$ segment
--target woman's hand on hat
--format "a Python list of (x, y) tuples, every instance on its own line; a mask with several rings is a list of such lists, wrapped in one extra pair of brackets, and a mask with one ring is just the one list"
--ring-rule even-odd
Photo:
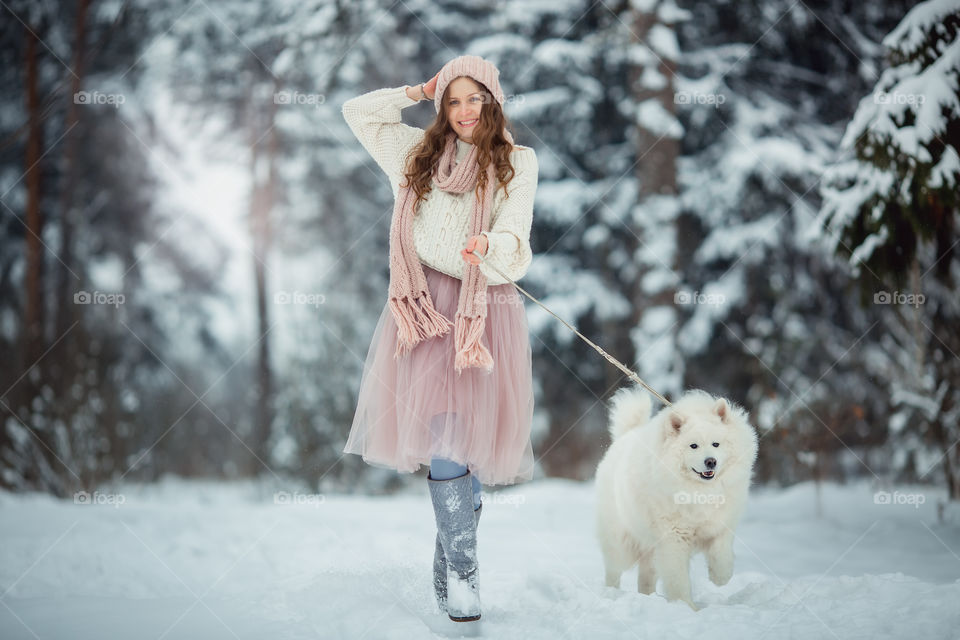
[(432, 100), (434, 99), (435, 92), (437, 84), (439, 73), (439, 71), (432, 79), (427, 82), (423, 84), (423, 91), (426, 98)]
[(480, 264), (481, 260), (470, 252), (473, 252), (485, 256), (488, 246), (487, 236), (481, 235), (472, 236), (467, 240), (466, 247), (460, 252), (465, 262), (476, 265)]

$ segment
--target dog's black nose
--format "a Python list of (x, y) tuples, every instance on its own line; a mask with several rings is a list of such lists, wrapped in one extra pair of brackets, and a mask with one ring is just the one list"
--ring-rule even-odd
[(705, 459), (704, 463), (708, 469), (714, 469), (717, 463), (716, 459), (712, 457)]

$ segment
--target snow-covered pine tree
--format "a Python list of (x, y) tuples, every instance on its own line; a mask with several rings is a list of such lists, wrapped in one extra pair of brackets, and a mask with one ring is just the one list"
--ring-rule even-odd
[[(860, 352), (872, 321), (845, 293), (848, 280), (829, 252), (800, 233), (814, 221), (819, 205), (816, 188), (823, 164), (829, 160), (854, 103), (849, 96), (852, 85), (867, 90), (866, 77), (873, 73), (879, 42), (907, 9), (893, 3), (850, 5), (837, 1), (730, 3), (696, 0), (683, 5), (695, 16), (678, 27), (682, 54), (678, 77), (678, 115), (685, 129), (679, 173), (683, 209), (678, 219), (678, 269), (682, 275), (678, 346), (687, 361), (684, 385), (724, 394), (748, 406), (763, 436), (757, 478), (789, 483), (814, 476), (870, 473), (866, 453), (876, 438), (868, 429), (872, 417), (884, 409)], [(851, 401), (841, 406), (834, 401), (841, 394)]]
[(846, 257), (862, 285), (863, 298), (882, 316), (886, 330), (882, 349), (876, 350), (874, 371), (887, 385), (893, 412), (886, 426), (898, 436), (899, 450), (914, 453), (915, 459), (900, 464), (915, 467), (920, 480), (939, 466), (952, 500), (960, 499), (960, 357), (960, 298), (956, 290), (960, 269), (956, 248), (960, 218), (960, 155), (960, 7), (954, 0), (929, 0), (914, 7), (885, 39), (890, 66), (883, 71), (872, 94), (863, 98), (843, 138), (840, 148), (851, 157), (830, 167), (823, 178), (821, 223), (836, 252)]

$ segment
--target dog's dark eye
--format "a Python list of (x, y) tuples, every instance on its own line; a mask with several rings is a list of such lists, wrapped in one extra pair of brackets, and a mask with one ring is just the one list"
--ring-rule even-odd
[(698, 445), (694, 443), (689, 446), (693, 449), (699, 448), (698, 447)]
[(715, 442), (713, 443), (712, 443), (714, 447), (719, 447), (719, 443)]

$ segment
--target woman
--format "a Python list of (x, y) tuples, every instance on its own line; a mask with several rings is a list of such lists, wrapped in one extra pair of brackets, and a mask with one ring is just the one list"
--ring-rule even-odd
[[(375, 330), (362, 374), (357, 409), (344, 451), (361, 455), (367, 463), (410, 473), (429, 463), (428, 482), (438, 528), (434, 562), (434, 585), (438, 606), (457, 622), (480, 618), (475, 528), (481, 511), (481, 485), (511, 484), (532, 478), (533, 464), (530, 430), (533, 408), (531, 353), (525, 309), (518, 293), (491, 265), (516, 282), (526, 273), (532, 258), (529, 239), (539, 166), (533, 149), (514, 145), (502, 108), (504, 98), (496, 66), (476, 55), (452, 59), (426, 84), (376, 90), (346, 101), (342, 112), (352, 131), (389, 177), (395, 200), (390, 232), (390, 294)], [(401, 109), (425, 99), (433, 99), (438, 116), (426, 131), (401, 123)]]

